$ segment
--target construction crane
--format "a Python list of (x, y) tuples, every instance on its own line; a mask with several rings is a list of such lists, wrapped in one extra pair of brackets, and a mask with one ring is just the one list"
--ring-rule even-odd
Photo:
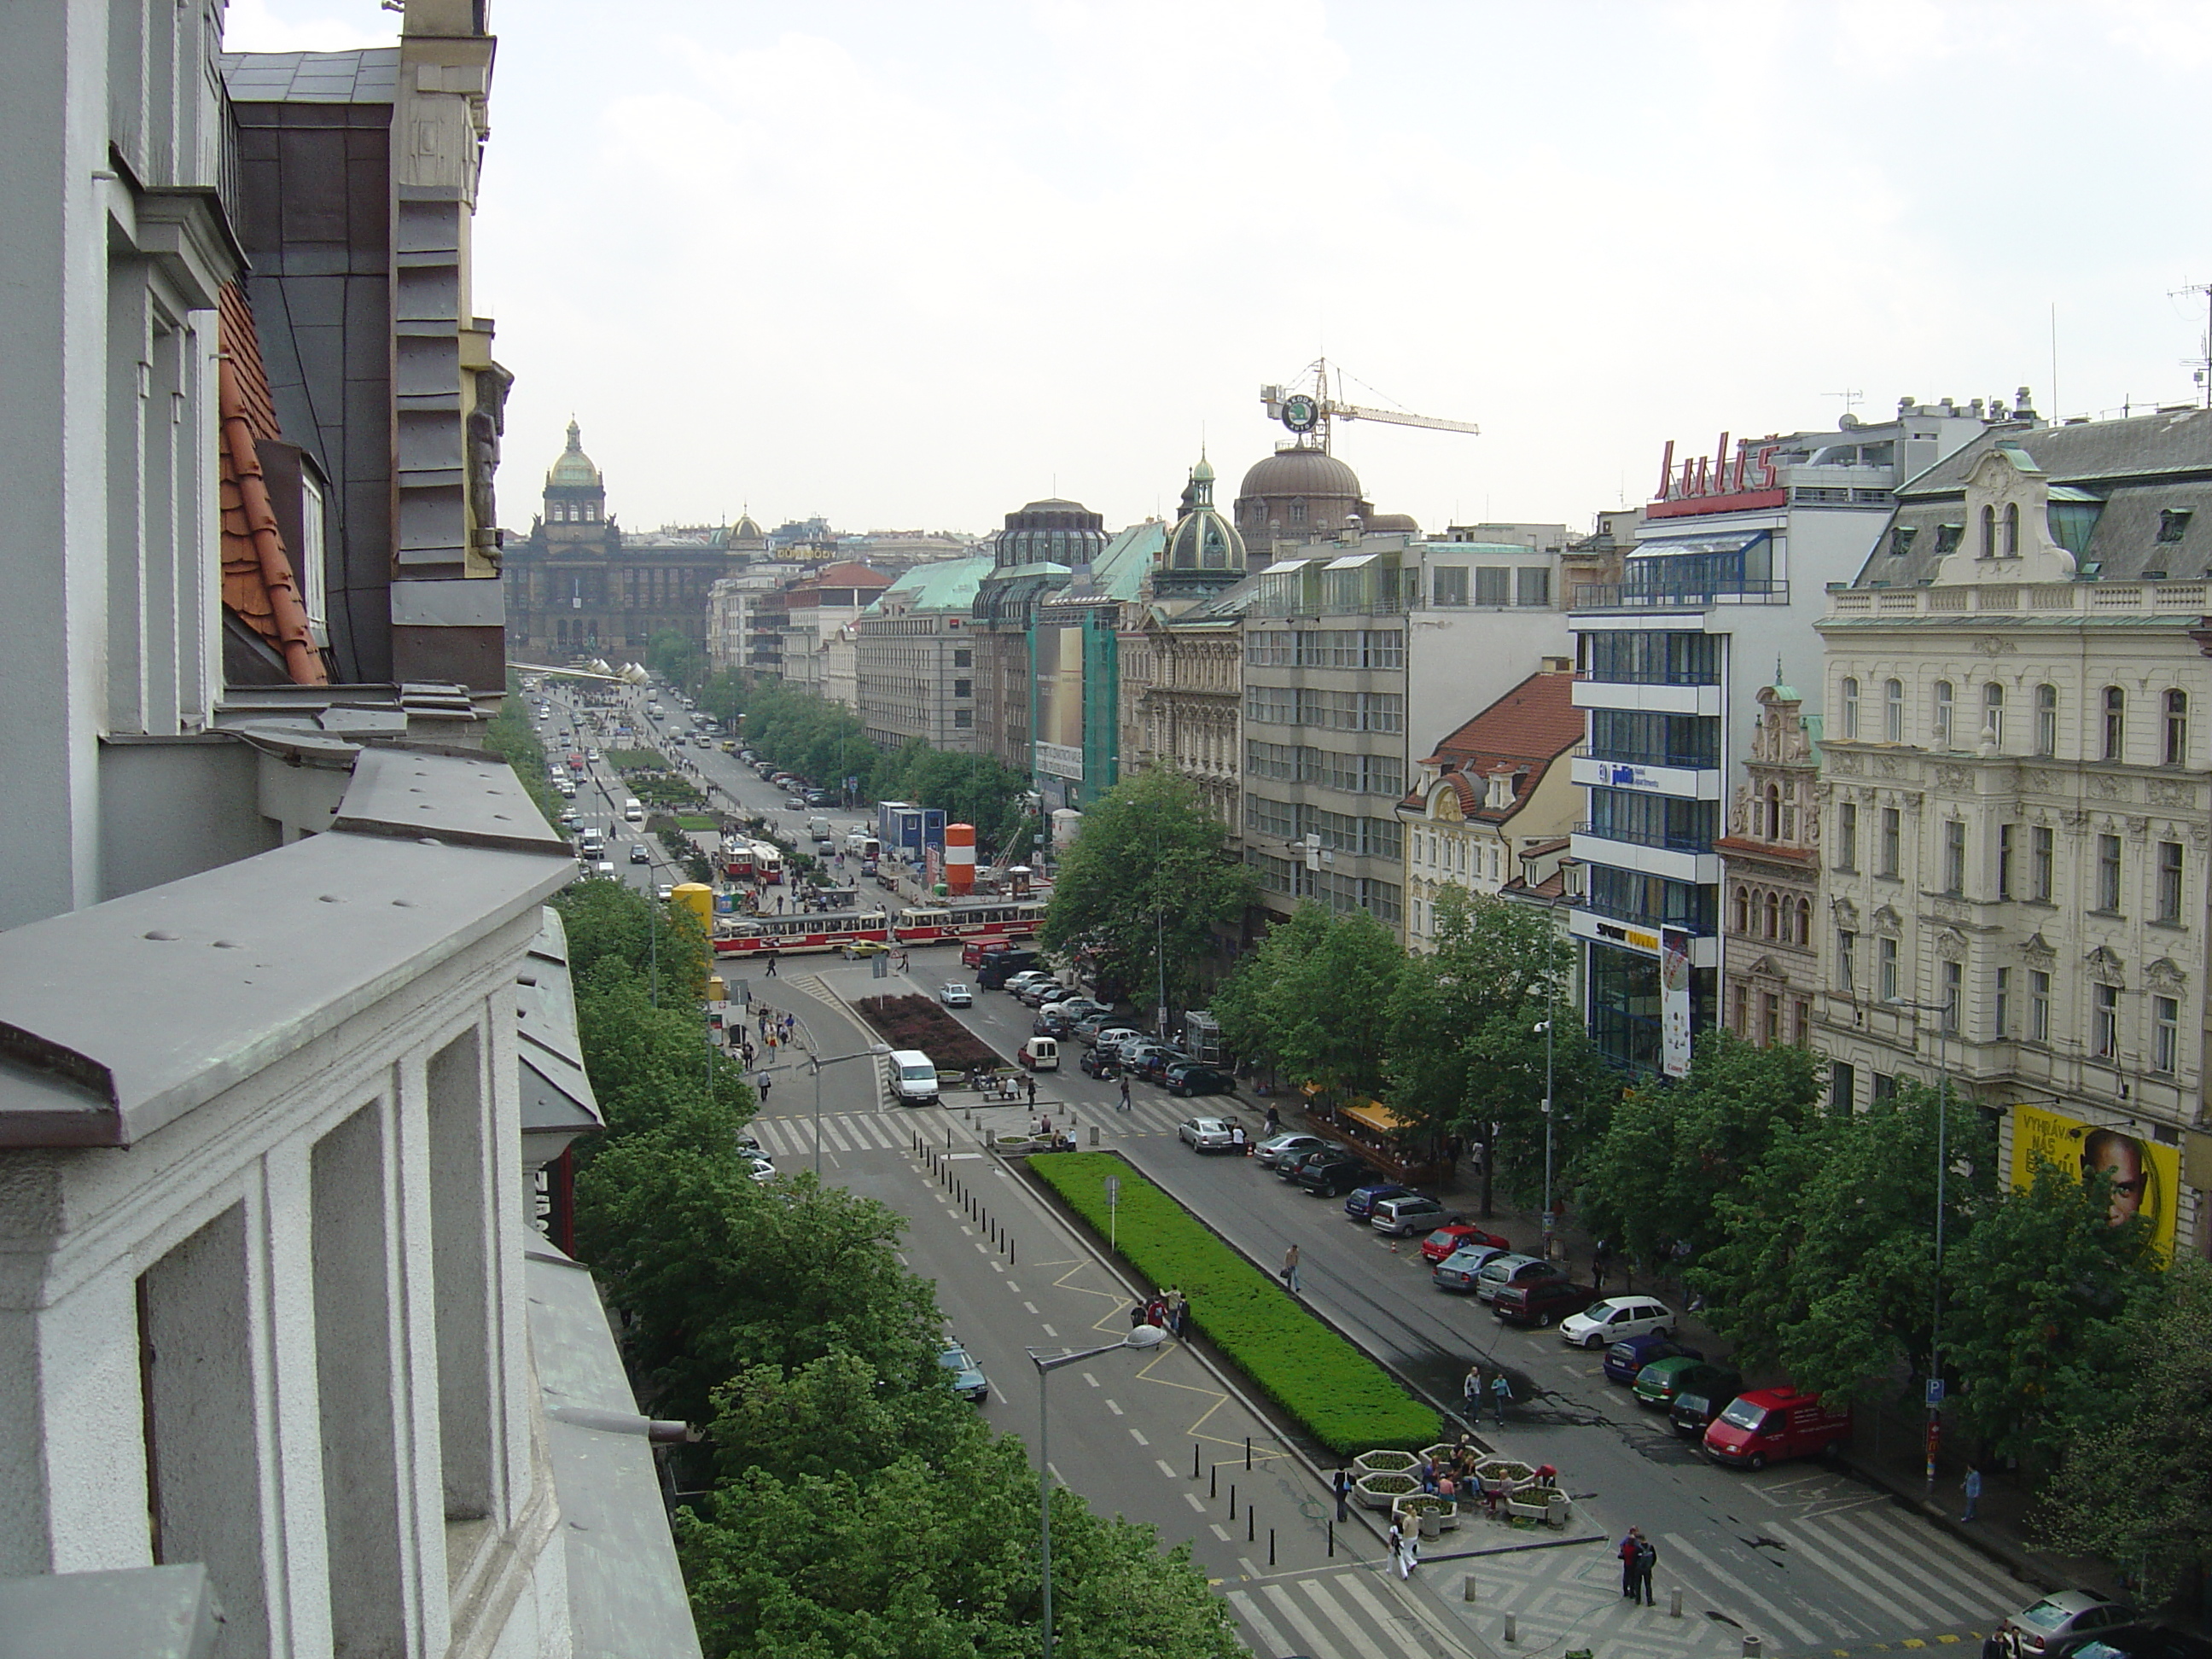
[(1331, 422), (1366, 420), (1397, 425), (1474, 434), (1480, 433), (1476, 423), (1349, 403), (1341, 398), (1343, 371), (1336, 370), (1337, 394), (1330, 395), (1330, 367), (1324, 357), (1310, 366), (1313, 390), (1289, 390), (1280, 385), (1262, 385), (1260, 393), (1270, 418), (1279, 420), (1304, 445), (1315, 441), (1324, 453), (1329, 451)]

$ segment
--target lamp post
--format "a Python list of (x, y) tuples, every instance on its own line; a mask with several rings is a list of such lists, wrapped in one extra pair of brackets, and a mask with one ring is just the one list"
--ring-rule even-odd
[(1048, 1376), (1051, 1371), (1069, 1364), (1124, 1349), (1144, 1351), (1157, 1347), (1168, 1339), (1166, 1331), (1150, 1323), (1133, 1328), (1122, 1340), (1085, 1350), (1053, 1352), (1031, 1347), (1025, 1350), (1039, 1376), (1042, 1607), (1042, 1659), (1052, 1659), (1054, 1643), (1049, 1509), (1052, 1479), (1048, 1445)]
[(1554, 1139), (1553, 1134), (1553, 1030), (1556, 1016), (1556, 982), (1551, 988), (1547, 1018), (1537, 1028), (1545, 1037), (1546, 1061), (1545, 1085), (1541, 1109), (1544, 1120), (1545, 1151), (1544, 1212), (1542, 1224), (1548, 1260), (1555, 1226), (1553, 1200)]
[[(1936, 1484), (1941, 1408), (1940, 1325), (1942, 1304), (1942, 1271), (1944, 1253), (1946, 1180), (1948, 1167), (1948, 1107), (1950, 1085), (1941, 1048), (1943, 1027), (1936, 1032), (1939, 1109), (1930, 1345), (1926, 1392), (1927, 1431), (1924, 1454), (1925, 1492), (1932, 1498)], [(1955, 1024), (1958, 1011), (1954, 1000), (1941, 1003), (1926, 1003), (1902, 999), (1887, 999), (1884, 1006), (1915, 1012), (1933, 1012), (1943, 1016), (1948, 1025)], [(1915, 1028), (1917, 1054), (1917, 1024)]]
[(814, 1172), (818, 1182), (822, 1175), (821, 1090), (821, 1072), (827, 1066), (849, 1060), (878, 1057), (890, 1054), (891, 1050), (886, 1043), (874, 1043), (861, 1050), (825, 1059), (815, 1054), (809, 1054), (813, 1078), (813, 1158)]

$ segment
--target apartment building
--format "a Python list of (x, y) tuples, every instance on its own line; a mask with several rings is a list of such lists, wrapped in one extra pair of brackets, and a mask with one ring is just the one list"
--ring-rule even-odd
[(1754, 696), (1759, 711), (1743, 761), (1744, 779), (1730, 799), (1723, 837), (1713, 844), (1723, 861), (1727, 892), (1723, 917), (1723, 1012), (1735, 1034), (1764, 1045), (1809, 1042), (1819, 980), (1815, 918), (1819, 909), (1819, 717), (1805, 715), (1800, 694), (1787, 684), (1761, 687)]
[(2203, 1114), (2208, 842), (2212, 842), (2212, 410), (2186, 407), (2118, 421), (1995, 428), (1901, 488), (1883, 536), (1818, 624), (1826, 649), (1821, 887), (1815, 915), (1821, 982), (1814, 1024), (1839, 1102), (1864, 1102), (1903, 1077), (1943, 1077), (2004, 1119), (2006, 1158), (2020, 1180), (2031, 1154), (2112, 1164), (2169, 1241), (2203, 1252), (2212, 1241), (2212, 1143)]
[[(812, 572), (785, 588), (781, 621), (782, 638), (778, 650), (781, 678), (792, 687), (834, 701), (830, 659), (836, 653), (837, 634), (861, 614), (893, 581), (891, 575), (855, 561), (837, 561)], [(850, 666), (842, 678), (850, 685)]]
[(1720, 442), (1713, 455), (1677, 463), (1671, 442), (1662, 459), (1661, 485), (1625, 550), (1618, 581), (1577, 585), (1569, 623), (1577, 637), (1577, 703), (1589, 716), (1587, 750), (1571, 766), (1589, 799), (1571, 847), (1587, 878), (1570, 926), (1582, 943), (1585, 1013), (1598, 1048), (1624, 1066), (1685, 1071), (1692, 1036), (1721, 1018), (1723, 806), (1749, 752), (1760, 706), (1747, 693), (1760, 684), (1819, 684), (1813, 623), (1822, 614), (1826, 585), (1850, 580), (1885, 525), (1897, 486), (1995, 426), (2031, 426), (2033, 412), (1904, 401), (1894, 420), (1869, 425), (1847, 414), (1838, 429)]
[(860, 717), (869, 740), (887, 750), (918, 738), (945, 752), (974, 752), (976, 744), (972, 609), (981, 580), (993, 567), (988, 556), (978, 556), (915, 566), (885, 589), (854, 623), (856, 696)]

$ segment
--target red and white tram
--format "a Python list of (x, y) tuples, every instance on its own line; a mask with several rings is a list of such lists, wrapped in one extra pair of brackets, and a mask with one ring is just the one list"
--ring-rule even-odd
[(1011, 940), (1034, 938), (1048, 907), (1043, 899), (983, 899), (902, 909), (896, 917), (896, 942), (905, 946), (959, 940)]
[(787, 915), (717, 915), (714, 950), (718, 956), (761, 957), (768, 954), (837, 951), (863, 941), (890, 942), (890, 916), (882, 911), (817, 913)]

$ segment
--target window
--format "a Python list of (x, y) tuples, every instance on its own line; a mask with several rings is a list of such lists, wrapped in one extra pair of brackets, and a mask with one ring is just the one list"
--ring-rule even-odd
[(953, 666), (957, 668), (967, 668), (972, 666), (972, 649), (968, 647), (955, 648), (952, 653)]
[(323, 489), (304, 465), (301, 471), (301, 520), (302, 544), (295, 561), (301, 580), (301, 597), (317, 646), (327, 644), (327, 585), (325, 559), (325, 507)]
[(1956, 551), (1964, 533), (1964, 525), (1946, 523), (1936, 526), (1935, 552), (1938, 557), (1947, 556)]
[(2124, 756), (2124, 732), (2125, 694), (2120, 687), (2107, 686), (2102, 692), (2102, 744), (2101, 758), (2107, 761), (2120, 761)]
[(952, 694), (956, 698), (968, 698), (973, 696), (973, 684), (971, 678), (956, 678), (953, 683)]
[(1782, 938), (1780, 927), (1781, 906), (1778, 894), (1770, 890), (1765, 896), (1763, 903), (1764, 936), (1771, 941)]
[(2162, 1073), (2172, 1073), (2178, 1068), (2179, 1009), (2178, 999), (2154, 996), (2152, 1000), (2153, 1013), (2152, 1070)]
[(1748, 934), (1750, 923), (1750, 902), (1748, 890), (1741, 885), (1735, 889), (1733, 907), (1734, 931), (1739, 934)]
[(1432, 604), (1437, 606), (1466, 606), (1468, 602), (1469, 589), (1468, 568), (1463, 566), (1436, 567), (1431, 573)]
[(1830, 1069), (1831, 1087), (1830, 1105), (1832, 1111), (1850, 1112), (1856, 1108), (1856, 1068), (1845, 1062), (1832, 1062)]
[(1893, 528), (1890, 533), (1888, 550), (1891, 556), (1902, 557), (1907, 555), (1917, 532), (1917, 527), (1898, 526)]
[(1503, 566), (1494, 567), (1479, 567), (1475, 568), (1475, 604), (1481, 606), (1503, 607), (1510, 603), (1510, 571)]
[(2002, 547), (2002, 557), (2014, 558), (2020, 556), (2021, 512), (2017, 503), (2008, 503), (2005, 508)]
[(2118, 988), (2107, 984), (2098, 983), (2092, 986), (2092, 1014), (2091, 1048), (2094, 1056), (2106, 1059), (2116, 1058), (2118, 1050)]
[(2120, 837), (2116, 835), (2101, 834), (2097, 836), (2098, 868), (2097, 910), (2116, 915), (2120, 911), (2122, 876)]
[(1857, 934), (1852, 931), (1838, 930), (1837, 936), (1837, 975), (1838, 989), (1845, 994), (1856, 994), (1856, 954)]
[(2057, 738), (2057, 695), (2055, 686), (2046, 684), (2037, 686), (2035, 696), (2035, 752), (2041, 757), (2055, 756)]
[(1996, 557), (1997, 552), (1996, 515), (1993, 506), (1984, 505), (1980, 510), (1979, 519), (1980, 536), (1980, 556), (1985, 559)]
[(2176, 544), (2183, 540), (2192, 513), (2188, 509), (2166, 509), (2161, 511), (2156, 541), (2160, 544)]
[(1885, 682), (1884, 741), (1894, 744), (1903, 742), (1904, 718), (1904, 689), (1901, 680), (1892, 678)]
[(2029, 992), (2029, 1040), (2039, 1043), (2047, 1043), (2049, 1040), (2051, 994), (2051, 975), (2046, 971), (2030, 969), (2027, 975)]
[(1810, 899), (1801, 897), (1797, 902), (1796, 911), (1796, 925), (1793, 943), (1802, 946), (1810, 946), (1810, 939), (1812, 909)]
[(1950, 896), (1962, 896), (1965, 882), (1966, 861), (1966, 825), (1962, 820), (1949, 819), (1943, 825), (1944, 860), (1944, 892)]
[(2039, 902), (2051, 902), (2054, 896), (2055, 832), (2051, 827), (2038, 825), (2031, 829), (2031, 896)]
[(1935, 684), (1932, 728), (1934, 744), (1941, 749), (1951, 747), (1954, 690), (1952, 682), (1939, 679)]
[(2016, 825), (2005, 823), (1999, 826), (1996, 870), (1996, 896), (2000, 899), (2009, 899), (2012, 896), (2012, 872)]
[(1858, 821), (1858, 808), (1855, 803), (1842, 803), (1838, 807), (1835, 849), (1833, 860), (1834, 867), (1844, 872), (1856, 872)]
[(1901, 854), (1901, 811), (1896, 808), (1883, 808), (1881, 811), (1880, 836), (1881, 839), (1877, 874), (1893, 879), (1899, 878)]
[(960, 709), (953, 712), (953, 726), (956, 730), (969, 730), (974, 727), (974, 711), (970, 709)]
[(2001, 967), (1996, 969), (1990, 1036), (1995, 1040), (2002, 1040), (2008, 1036), (2011, 980), (2011, 969)]
[(1860, 684), (1856, 677), (1846, 677), (1841, 681), (1840, 697), (1843, 738), (1855, 740), (1859, 737), (1859, 711)]
[(1997, 750), (2002, 750), (2004, 744), (2003, 720), (2004, 710), (2004, 687), (1997, 683), (1987, 683), (1984, 688), (1983, 698), (1984, 714), (1983, 730), (1989, 740)]
[(1761, 993), (1759, 1041), (1762, 1046), (1773, 1046), (1780, 1038), (1780, 999), (1778, 994)]
[(2179, 690), (2169, 690), (2163, 696), (2164, 714), (2162, 757), (2164, 764), (2170, 766), (2184, 766), (2187, 760), (2187, 692)]
[(2163, 842), (2157, 845), (2157, 880), (2155, 919), (2160, 922), (2177, 924), (2181, 921), (2183, 876), (2183, 849), (2179, 843)]
[(1878, 962), (1877, 996), (1885, 1002), (1895, 1000), (1899, 994), (1899, 975), (1898, 942), (1894, 938), (1884, 936), (1877, 939)]
[(1548, 606), (1551, 602), (1551, 570), (1547, 567), (1524, 567), (1516, 568), (1516, 603), (1522, 606)]
[(1963, 997), (1963, 965), (1960, 962), (1947, 960), (1942, 963), (1942, 990), (1941, 1028), (1945, 1035), (1956, 1035), (1960, 1029), (1960, 1019)]
[(1782, 811), (1781, 792), (1778, 785), (1770, 784), (1765, 791), (1762, 803), (1763, 837), (1771, 842), (1781, 840), (1782, 835)]

